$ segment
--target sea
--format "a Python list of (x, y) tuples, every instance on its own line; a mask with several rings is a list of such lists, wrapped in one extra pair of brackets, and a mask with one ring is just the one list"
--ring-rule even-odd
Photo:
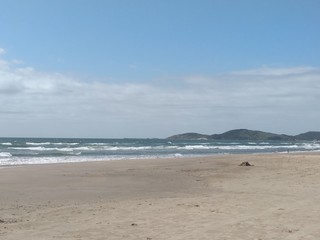
[(228, 141), (206, 140), (177, 140), (155, 139), (106, 139), (58, 138), (0, 138), (0, 166), (6, 166), (32, 164), (40, 164), (93, 161), (101, 161), (131, 159), (177, 158), (185, 157), (205, 156), (227, 154), (241, 154), (272, 153), (276, 152), (280, 153), (297, 152), (315, 152), (320, 151), (320, 142), (318, 141), (255, 141)]

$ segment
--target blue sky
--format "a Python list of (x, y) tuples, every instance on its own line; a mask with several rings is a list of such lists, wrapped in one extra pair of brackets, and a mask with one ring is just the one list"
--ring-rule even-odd
[(320, 110), (314, 101), (320, 100), (319, 94), (320, 30), (320, 2), (316, 0), (258, 1), (249, 0), (199, 1), (114, 1), (80, 0), (76, 1), (54, 0), (49, 1), (41, 0), (3, 0), (0, 4), (0, 95), (1, 131), (5, 136), (108, 137), (164, 137), (171, 134), (187, 131), (216, 133), (235, 128), (252, 128), (275, 132), (296, 133), (306, 130), (320, 130), (316, 120), (320, 117), (314, 111)]

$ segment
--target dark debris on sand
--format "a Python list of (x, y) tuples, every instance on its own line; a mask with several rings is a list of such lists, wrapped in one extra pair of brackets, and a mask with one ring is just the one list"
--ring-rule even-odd
[(255, 166), (253, 165), (248, 162), (243, 162), (238, 166)]

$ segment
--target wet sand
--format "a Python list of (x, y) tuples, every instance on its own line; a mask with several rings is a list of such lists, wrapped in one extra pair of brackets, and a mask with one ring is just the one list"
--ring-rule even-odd
[[(269, 154), (267, 155), (231, 155), (197, 158), (155, 159), (151, 160), (133, 160), (25, 166), (0, 168), (0, 239), (8, 240), (13, 239), (39, 240), (48, 239), (131, 239), (159, 240), (176, 239), (241, 239), (245, 240), (252, 239), (260, 240), (275, 239), (320, 239), (320, 154)], [(255, 166), (247, 167), (238, 165), (244, 161), (248, 161)]]

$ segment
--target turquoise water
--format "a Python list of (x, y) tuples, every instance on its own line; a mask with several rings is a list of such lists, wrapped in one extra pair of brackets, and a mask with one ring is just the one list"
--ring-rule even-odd
[(74, 162), (105, 160), (114, 160), (144, 158), (160, 158), (191, 156), (200, 156), (222, 154), (266, 153), (277, 152), (289, 152), (320, 151), (320, 142), (309, 142), (305, 141), (293, 142), (267, 141), (262, 142), (244, 141), (211, 141), (207, 140), (187, 141), (170, 141), (163, 139), (80, 139), (50, 138), (0, 138), (0, 165), (40, 164), (45, 163)]

